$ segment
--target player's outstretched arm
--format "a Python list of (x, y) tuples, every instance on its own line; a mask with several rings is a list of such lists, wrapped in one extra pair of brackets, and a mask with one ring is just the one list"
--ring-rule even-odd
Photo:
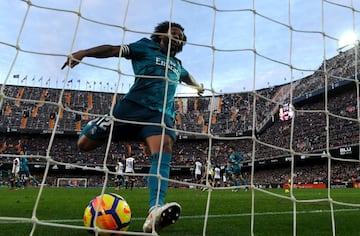
[[(67, 60), (63, 65), (61, 69), (63, 69), (67, 66), (71, 67), (72, 68), (78, 64), (85, 57), (103, 58), (114, 57), (118, 57), (119, 55), (120, 50), (121, 46), (105, 45), (95, 47), (84, 50), (81, 50), (74, 53), (70, 56), (69, 56)], [(121, 55), (124, 56), (126, 55)]]
[(203, 84), (198, 84), (197, 82), (192, 75), (190, 75), (187, 77), (182, 79), (183, 82), (187, 84), (192, 86), (198, 91), (197, 93), (200, 97), (204, 92), (204, 88)]

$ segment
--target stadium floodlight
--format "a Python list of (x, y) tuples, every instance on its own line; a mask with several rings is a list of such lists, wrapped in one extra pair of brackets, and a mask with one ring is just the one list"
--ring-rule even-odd
[(356, 33), (352, 31), (347, 31), (349, 32), (344, 33), (342, 37), (339, 39), (338, 44), (338, 51), (343, 51), (343, 49), (348, 48), (348, 49), (353, 47), (357, 45), (358, 41), (357, 35)]

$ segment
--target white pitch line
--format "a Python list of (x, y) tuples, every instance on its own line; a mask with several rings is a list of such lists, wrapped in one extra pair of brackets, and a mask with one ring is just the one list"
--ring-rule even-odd
[[(235, 214), (213, 215), (208, 215), (208, 218), (221, 218), (228, 217), (226, 218), (235, 217), (242, 217), (249, 216), (252, 214), (250, 213), (240, 213), (239, 214)], [(0, 217), (0, 224), (17, 223), (34, 223), (24, 220), (17, 220), (14, 216), (14, 220), (9, 220), (9, 217)], [(287, 211), (283, 212), (261, 212), (253, 214), (256, 216), (271, 215), (292, 215), (294, 211)], [(41, 221), (51, 223), (64, 223), (81, 222), (84, 220), (80, 219), (64, 219), (60, 220), (39, 220)], [(297, 214), (313, 214), (330, 213), (331, 211), (332, 210), (312, 210), (310, 211), (297, 211)], [(180, 216), (180, 219), (198, 219), (205, 218), (205, 215), (199, 215), (195, 216)], [(334, 212), (349, 212), (360, 211), (360, 208), (356, 208), (354, 209), (339, 209), (332, 211)], [(134, 221), (141, 221), (145, 220), (145, 218), (139, 217), (132, 217), (131, 220)]]

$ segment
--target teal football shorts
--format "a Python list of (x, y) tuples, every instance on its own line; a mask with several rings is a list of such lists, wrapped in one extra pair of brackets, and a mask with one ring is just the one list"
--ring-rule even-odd
[[(124, 99), (118, 102), (115, 106), (113, 114), (116, 119), (119, 119), (123, 121), (114, 121), (114, 126), (112, 138), (113, 141), (144, 141), (148, 137), (162, 134), (162, 128), (160, 123), (162, 118), (162, 113), (158, 111), (150, 110), (147, 108), (131, 101)], [(89, 122), (82, 130), (80, 136), (84, 135), (89, 138), (95, 140), (106, 140), (110, 134), (111, 122), (109, 115), (105, 115)], [(174, 119), (166, 114), (164, 119), (166, 125), (165, 134), (169, 135), (175, 143), (176, 139), (176, 134), (174, 130), (166, 129), (174, 127)], [(142, 124), (136, 124), (132, 122), (142, 122)], [(152, 124), (143, 124), (144, 123), (154, 123)]]

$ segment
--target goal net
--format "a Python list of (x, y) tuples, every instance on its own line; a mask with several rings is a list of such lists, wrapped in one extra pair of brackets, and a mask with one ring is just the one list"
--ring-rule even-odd
[[(179, 83), (175, 101), (175, 129), (177, 139), (172, 152), (171, 171), (167, 201), (177, 200), (183, 206), (179, 222), (164, 231), (164, 235), (340, 235), (358, 235), (357, 217), (360, 209), (360, 201), (355, 192), (360, 185), (359, 44), (360, 2), (353, 0), (284, 1), (238, 0), (214, 1), (196, 0), (116, 0), (112, 1), (96, 0), (88, 1), (4, 0), (0, 2), (2, 32), (0, 39), (0, 168), (3, 172), (2, 186), (16, 185), (19, 191), (8, 191), (4, 186), (0, 188), (3, 200), (0, 204), (0, 229), (7, 235), (46, 235), (54, 232), (58, 235), (87, 235), (88, 227), (83, 227), (83, 210), (91, 198), (109, 191), (120, 191), (129, 202), (138, 200), (132, 208), (133, 218), (128, 231), (122, 234), (140, 235), (146, 216), (149, 198), (139, 199), (147, 193), (151, 156), (143, 143), (114, 142), (112, 133), (104, 145), (93, 151), (85, 153), (78, 150), (76, 143), (82, 129), (90, 120), (108, 115), (111, 124), (115, 119), (113, 112), (116, 102), (129, 91), (135, 79), (130, 61), (120, 57), (106, 59), (86, 58), (73, 69), (60, 69), (73, 52), (103, 44), (119, 45), (132, 43), (144, 37), (150, 38), (156, 25), (162, 21), (179, 22), (185, 29), (187, 41), (182, 52), (178, 56), (184, 66), (205, 88), (204, 96), (198, 96), (191, 86)], [(33, 195), (27, 195), (26, 185), (11, 174), (13, 159), (27, 157), (32, 177), (40, 182)], [(118, 174), (116, 167), (119, 161), (132, 154), (138, 156), (134, 173)], [(242, 155), (241, 174), (235, 179), (236, 171), (230, 162), (230, 146)], [(60, 195), (77, 196), (76, 201), (59, 201), (48, 206), (47, 197), (51, 190)], [(15, 200), (22, 210), (16, 211), (7, 204)], [(24, 155), (17, 152), (18, 142), (27, 149)], [(197, 161), (201, 172), (199, 180), (195, 171)], [(158, 169), (159, 185), (164, 178)], [(212, 180), (218, 170), (221, 178)], [(92, 227), (96, 234), (104, 230)], [(31, 198), (34, 204), (23, 204)], [(145, 125), (140, 122), (126, 121), (138, 125)], [(159, 126), (166, 127), (163, 121)]]
[(57, 178), (56, 185), (58, 187), (68, 187), (77, 188), (81, 187), (86, 188), (87, 186), (87, 179), (85, 178)]

